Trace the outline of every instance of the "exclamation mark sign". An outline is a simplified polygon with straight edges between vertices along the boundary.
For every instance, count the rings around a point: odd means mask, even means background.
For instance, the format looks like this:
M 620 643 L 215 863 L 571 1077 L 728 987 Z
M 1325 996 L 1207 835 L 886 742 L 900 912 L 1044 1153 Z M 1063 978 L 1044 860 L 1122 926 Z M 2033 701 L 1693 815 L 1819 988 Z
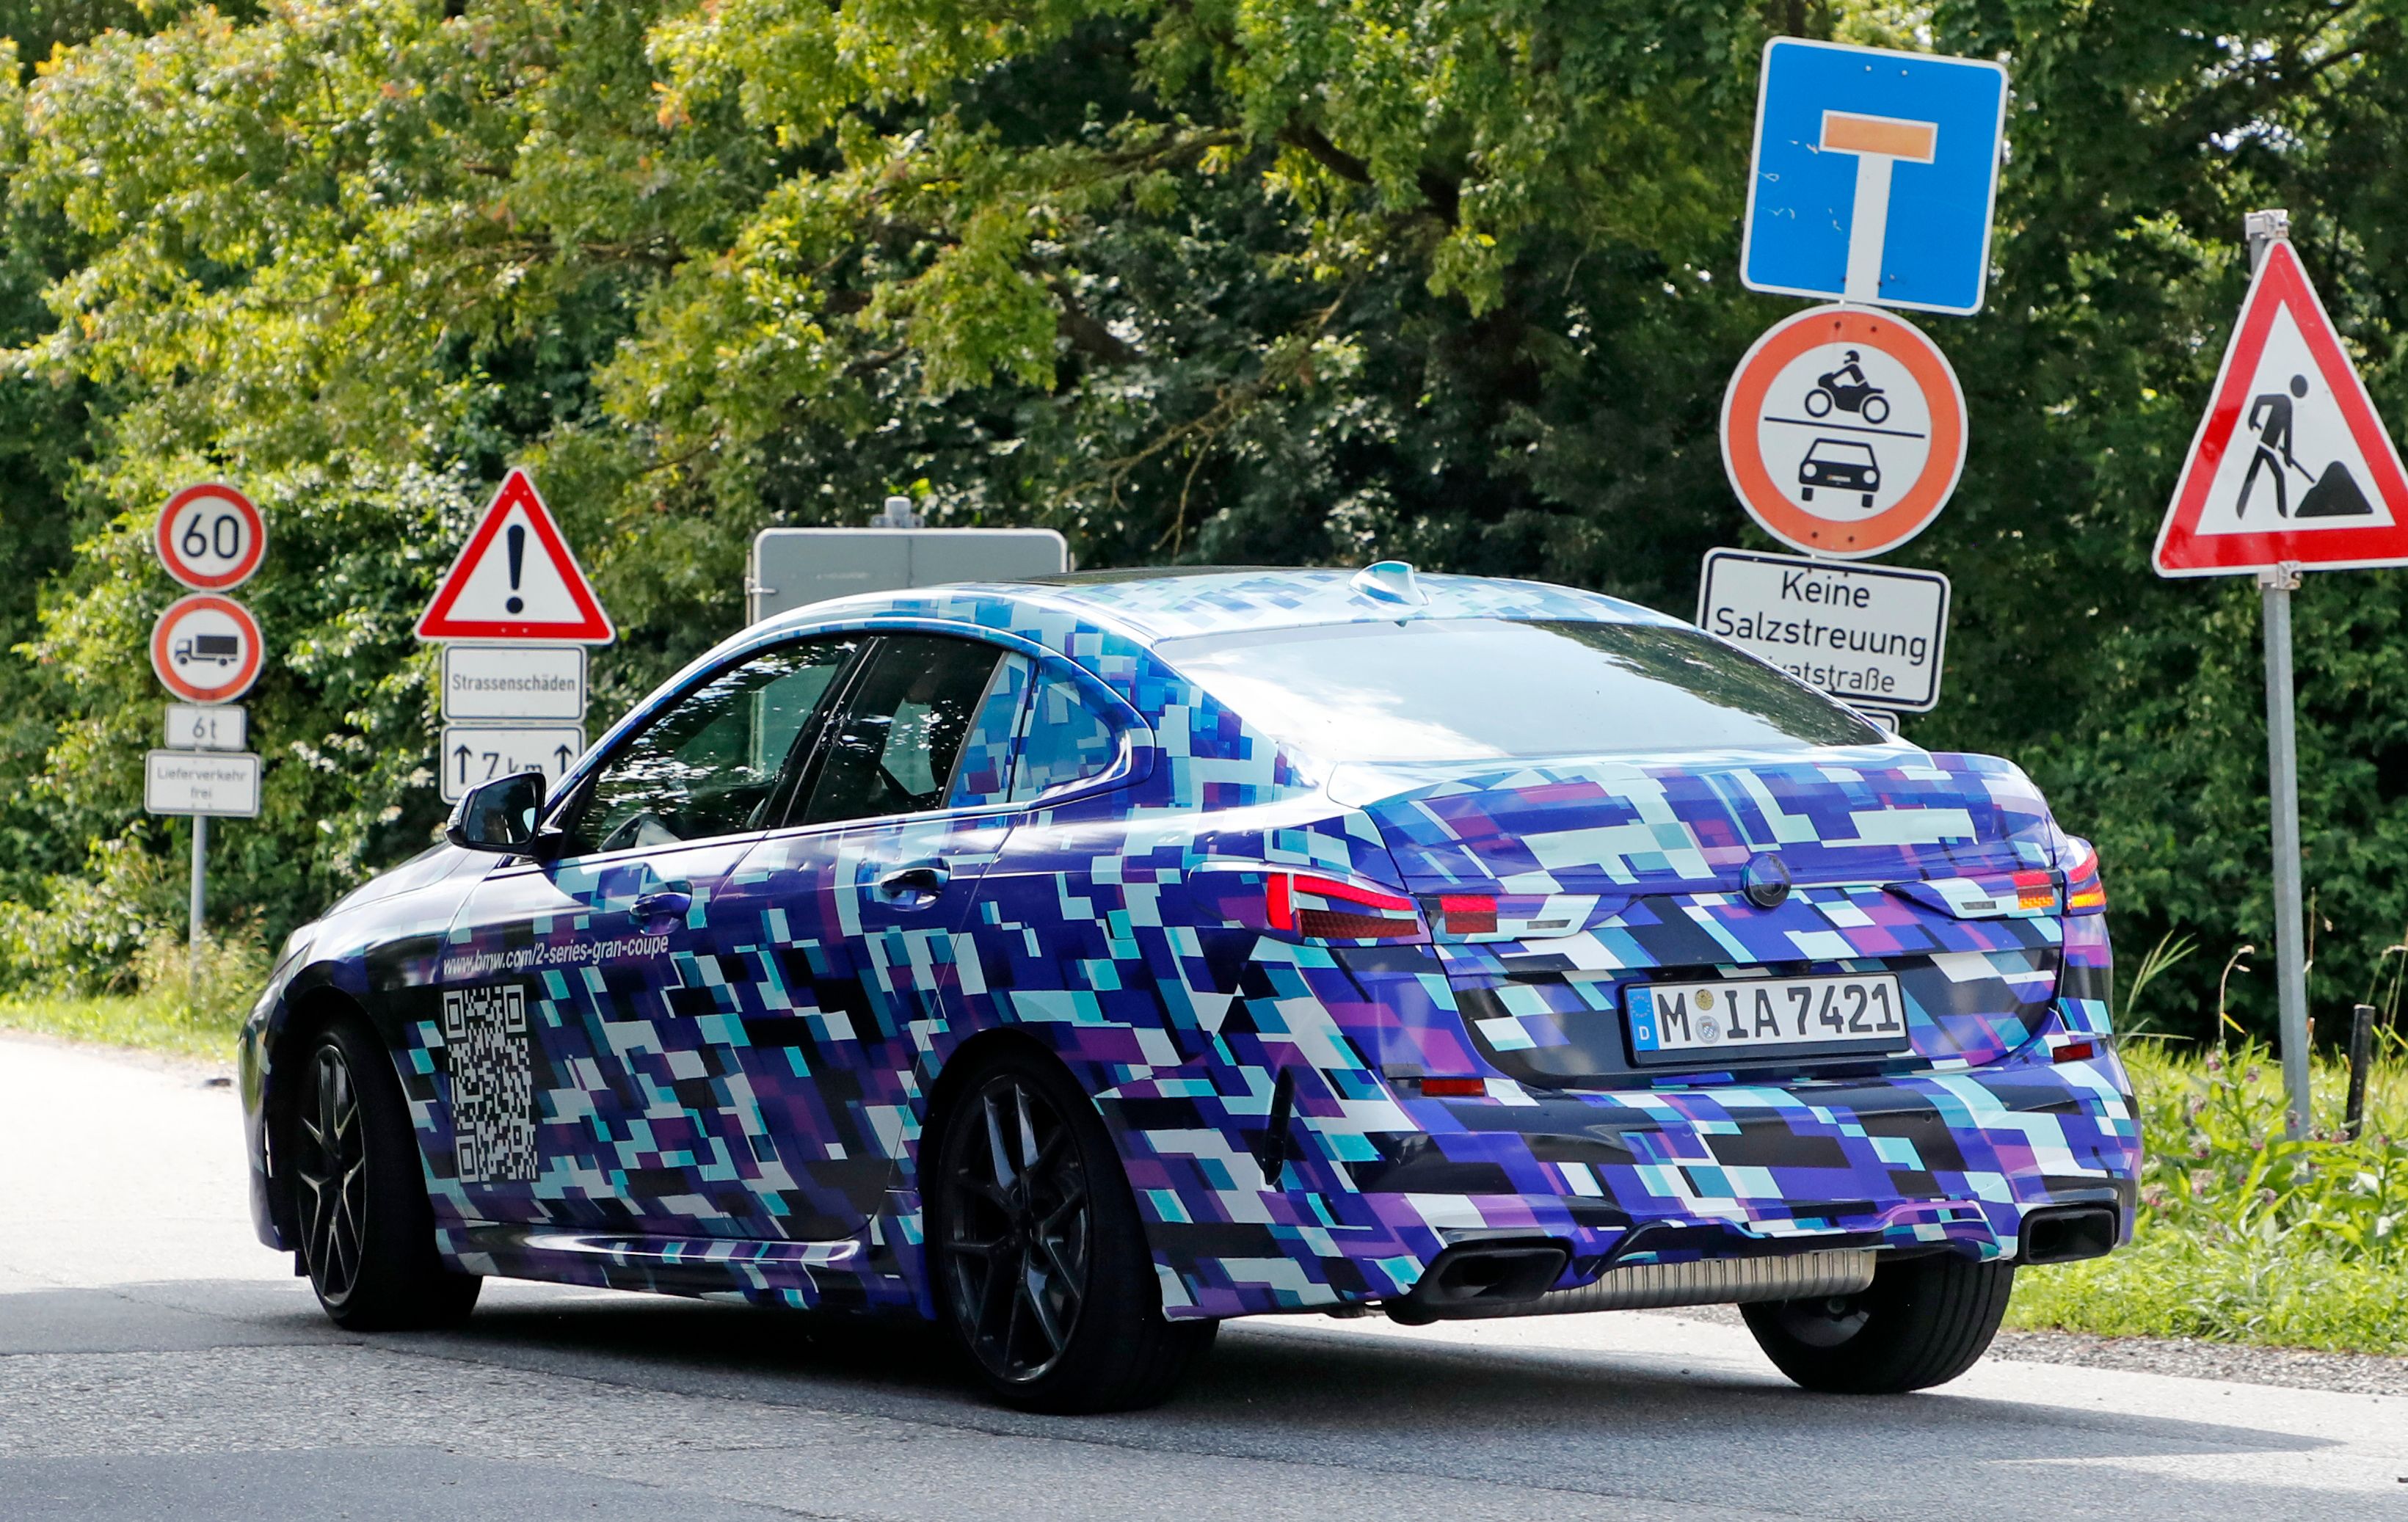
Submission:
M 512 594 L 506 601 L 506 610 L 512 615 L 521 613 L 525 606 L 523 597 L 517 595 L 521 587 L 527 531 L 523 525 L 512 524 L 506 529 L 506 545 L 509 582 Z

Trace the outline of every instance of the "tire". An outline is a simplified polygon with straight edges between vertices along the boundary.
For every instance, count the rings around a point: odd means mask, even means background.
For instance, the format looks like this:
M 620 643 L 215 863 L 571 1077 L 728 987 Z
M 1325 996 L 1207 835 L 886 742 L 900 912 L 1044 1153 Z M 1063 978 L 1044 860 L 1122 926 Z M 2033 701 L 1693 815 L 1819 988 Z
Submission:
M 1862 405 L 1861 414 L 1868 424 L 1877 426 L 1886 421 L 1890 414 L 1890 408 L 1885 396 L 1867 396 Z
M 1812 502 L 1814 496 L 1814 488 L 1809 486 L 1800 488 L 1800 495 L 1802 500 Z
M 935 1140 L 935 1167 L 928 1175 L 928 1249 L 938 1315 L 991 1398 L 1019 1409 L 1061 1414 L 1130 1411 L 1158 1404 L 1213 1341 L 1217 1321 L 1171 1322 L 1163 1315 L 1154 1269 L 1125 1173 L 1094 1104 L 1049 1057 L 1012 1050 L 979 1066 L 948 1107 Z
M 1821 418 L 1827 416 L 1832 411 L 1835 398 L 1829 391 L 1820 387 L 1809 391 L 1804 399 L 1804 409 L 1811 418 Z
M 349 1330 L 430 1329 L 456 1325 L 469 1315 L 481 1287 L 481 1278 L 448 1269 L 436 1250 L 434 1224 L 406 1105 L 391 1059 L 364 1022 L 347 1016 L 321 1030 L 303 1048 L 301 1074 L 291 1106 L 286 1154 L 292 1160 L 300 1261 L 327 1316 Z
M 1740 1311 L 1763 1351 L 1783 1373 L 1805 1389 L 1843 1394 L 1897 1394 L 1944 1384 L 1968 1371 L 1985 1352 L 2002 1321 L 2012 1291 L 2015 1265 L 2010 1259 L 1981 1262 L 1945 1254 L 1882 1266 L 1870 1287 L 1851 1297 L 1742 1305 Z

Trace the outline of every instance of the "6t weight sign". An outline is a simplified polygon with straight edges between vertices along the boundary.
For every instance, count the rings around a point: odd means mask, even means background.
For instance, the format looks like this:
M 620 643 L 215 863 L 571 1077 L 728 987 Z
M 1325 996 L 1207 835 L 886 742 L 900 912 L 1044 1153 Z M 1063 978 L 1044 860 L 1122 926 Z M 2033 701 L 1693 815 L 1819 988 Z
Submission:
M 187 586 L 205 591 L 222 590 L 241 583 L 256 571 L 264 555 L 265 541 L 264 520 L 256 507 L 237 490 L 221 483 L 203 483 L 177 492 L 163 510 L 156 532 L 155 547 L 165 567 L 175 579 Z

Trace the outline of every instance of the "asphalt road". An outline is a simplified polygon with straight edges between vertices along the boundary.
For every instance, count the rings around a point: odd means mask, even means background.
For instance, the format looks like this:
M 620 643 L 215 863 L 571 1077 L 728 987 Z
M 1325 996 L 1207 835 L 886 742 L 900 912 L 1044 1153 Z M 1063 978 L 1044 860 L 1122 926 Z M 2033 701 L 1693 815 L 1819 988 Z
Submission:
M 1162 1411 L 1070 1421 L 997 1412 L 968 1397 L 935 1337 L 914 1328 L 497 1282 L 465 1332 L 368 1339 L 332 1329 L 282 1259 L 252 1242 L 245 1218 L 236 1098 L 194 1070 L 0 1038 L 0 1517 L 14 1522 L 74 1518 L 1330 1518 L 1601 1516 L 2303 1518 L 2408 1516 L 2408 1400 L 1990 1360 L 1945 1390 L 1891 1400 L 1806 1396 L 1779 1380 L 1740 1329 L 1668 1315 L 1626 1314 L 1423 1329 L 1313 1317 L 1231 1326 L 1203 1374 Z

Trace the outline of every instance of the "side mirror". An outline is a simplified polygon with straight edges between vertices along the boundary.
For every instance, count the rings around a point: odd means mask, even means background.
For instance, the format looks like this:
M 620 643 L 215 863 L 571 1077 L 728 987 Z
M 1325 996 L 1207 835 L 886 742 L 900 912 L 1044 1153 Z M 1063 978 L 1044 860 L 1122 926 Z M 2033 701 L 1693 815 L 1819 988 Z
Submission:
M 456 805 L 445 830 L 445 838 L 452 845 L 477 851 L 517 855 L 542 855 L 536 829 L 548 793 L 544 775 L 538 771 L 526 771 L 490 781 L 469 791 Z

